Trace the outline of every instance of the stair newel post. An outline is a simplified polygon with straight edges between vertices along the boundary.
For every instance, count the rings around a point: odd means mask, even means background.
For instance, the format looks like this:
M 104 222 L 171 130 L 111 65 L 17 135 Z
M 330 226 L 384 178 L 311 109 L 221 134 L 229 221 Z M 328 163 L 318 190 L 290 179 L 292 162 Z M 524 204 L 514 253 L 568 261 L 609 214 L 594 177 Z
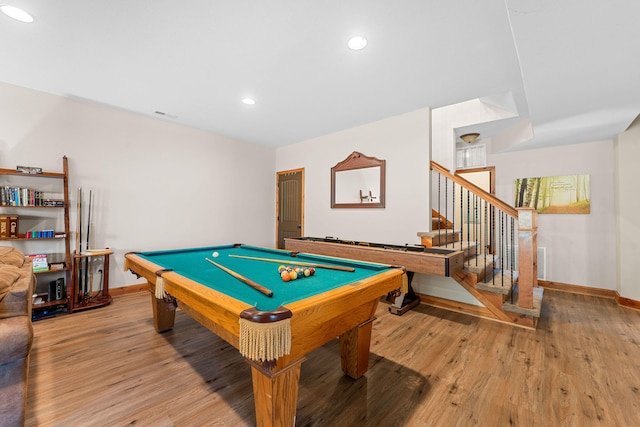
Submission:
M 533 309 L 533 288 L 537 287 L 537 212 L 534 208 L 524 207 L 518 209 L 518 253 L 519 275 L 518 286 L 519 290 L 518 301 L 518 306 L 522 308 Z

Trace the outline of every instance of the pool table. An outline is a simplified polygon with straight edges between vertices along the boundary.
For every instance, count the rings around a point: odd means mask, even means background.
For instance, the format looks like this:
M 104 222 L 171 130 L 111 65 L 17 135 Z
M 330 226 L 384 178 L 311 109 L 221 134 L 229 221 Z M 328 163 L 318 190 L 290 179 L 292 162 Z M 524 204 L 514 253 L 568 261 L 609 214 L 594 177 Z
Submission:
M 243 244 L 159 251 L 126 253 L 124 268 L 147 280 L 150 286 L 155 330 L 161 332 L 173 329 L 176 306 L 239 350 L 251 367 L 257 426 L 294 426 L 301 364 L 306 354 L 339 336 L 342 370 L 351 378 L 358 378 L 367 372 L 372 325 L 380 297 L 407 284 L 405 270 L 396 266 L 244 245 Z M 315 266 L 315 275 L 285 282 L 281 279 L 278 268 L 281 264 L 304 267 Z M 271 292 L 271 296 L 254 288 L 255 283 Z

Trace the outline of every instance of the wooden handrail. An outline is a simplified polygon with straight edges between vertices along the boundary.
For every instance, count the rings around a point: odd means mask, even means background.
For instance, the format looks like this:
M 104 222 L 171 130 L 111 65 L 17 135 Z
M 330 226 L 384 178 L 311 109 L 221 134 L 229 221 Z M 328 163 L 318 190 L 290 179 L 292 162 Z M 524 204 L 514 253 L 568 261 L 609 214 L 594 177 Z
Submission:
M 524 225 L 518 221 L 518 260 L 519 264 L 518 271 L 519 275 L 518 282 L 519 292 L 517 306 L 529 310 L 534 309 L 534 301 L 533 288 L 537 287 L 536 268 L 537 240 L 537 213 L 534 208 L 518 209 L 522 211 Z M 507 204 L 486 191 L 456 174 L 451 174 L 445 167 L 431 160 L 430 165 L 431 170 L 439 173 L 500 210 L 516 220 L 520 218 L 519 210 Z M 502 307 L 495 306 L 496 313 L 502 313 Z M 513 232 L 512 228 L 512 245 L 513 243 Z
M 450 173 L 446 168 L 434 161 L 430 161 L 430 165 L 431 169 L 441 174 L 485 200 L 492 205 L 497 207 L 510 216 L 518 220 L 518 211 L 513 207 L 507 204 L 493 195 L 456 174 L 456 175 Z

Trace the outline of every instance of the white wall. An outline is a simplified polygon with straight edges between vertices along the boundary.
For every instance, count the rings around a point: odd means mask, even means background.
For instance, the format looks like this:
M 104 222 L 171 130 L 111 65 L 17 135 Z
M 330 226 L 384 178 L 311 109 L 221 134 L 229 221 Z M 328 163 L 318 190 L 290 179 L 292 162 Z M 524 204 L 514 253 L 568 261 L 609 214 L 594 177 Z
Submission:
M 616 193 L 618 276 L 617 290 L 621 296 L 635 300 L 640 302 L 640 284 L 638 280 L 638 260 L 640 253 L 640 199 L 638 195 L 638 182 L 640 182 L 640 120 L 636 119 L 633 125 L 625 132 L 619 135 L 615 141 L 616 179 Z
M 72 251 L 75 246 L 77 187 L 83 187 L 86 204 L 89 188 L 93 190 L 94 247 L 110 247 L 115 251 L 111 259 L 110 287 L 119 287 L 141 282 L 131 274 L 123 272 L 123 255 L 129 251 L 149 250 L 219 244 L 242 243 L 273 247 L 275 242 L 275 149 L 246 143 L 111 108 L 0 83 L 0 167 L 13 169 L 18 165 L 37 166 L 49 171 L 62 171 L 62 155 L 69 157 L 71 211 Z
M 305 235 L 318 237 L 331 236 L 345 239 L 397 243 L 418 243 L 416 232 L 429 230 L 428 190 L 429 186 L 427 132 L 428 110 L 419 111 L 394 117 L 278 149 L 276 167 L 280 171 L 305 167 Z M 547 280 L 606 289 L 615 289 L 615 236 L 613 156 L 613 141 L 600 141 L 575 145 L 502 154 L 488 155 L 487 164 L 496 166 L 496 195 L 509 203 L 513 203 L 513 183 L 516 178 L 587 173 L 591 176 L 591 213 L 587 215 L 539 215 L 538 245 L 547 249 Z M 348 156 L 352 151 L 359 151 L 365 154 L 387 160 L 387 208 L 382 210 L 372 209 L 330 209 L 330 168 Z M 479 303 L 455 283 L 436 277 L 416 275 L 413 285 L 418 292 L 474 304 Z
M 538 246 L 547 248 L 547 280 L 569 284 L 614 290 L 616 289 L 616 246 L 614 200 L 614 154 L 613 141 L 594 142 L 533 150 L 498 154 L 487 154 L 487 164 L 496 166 L 496 196 L 513 205 L 514 197 L 514 182 L 515 178 L 583 174 L 589 174 L 591 186 L 591 213 L 587 215 L 561 214 L 538 214 Z
M 395 244 L 420 244 L 417 232 L 429 230 L 430 213 L 428 208 L 429 188 L 429 109 L 422 109 L 413 112 L 389 118 L 329 135 L 305 141 L 277 149 L 276 170 L 281 171 L 300 168 L 305 168 L 305 202 L 304 235 L 316 237 L 331 236 L 344 239 Z M 330 209 L 330 169 L 354 151 L 386 161 L 386 207 L 382 209 Z
M 113 247 L 111 286 L 118 287 L 138 282 L 132 274 L 121 271 L 124 252 L 238 242 L 267 246 L 275 245 L 275 171 L 305 168 L 305 235 L 402 244 L 420 243 L 416 232 L 429 230 L 429 109 L 423 109 L 277 149 L 241 142 L 115 109 L 0 83 L 0 167 L 13 168 L 18 164 L 42 167 L 46 170 L 61 171 L 61 156 L 69 156 L 72 246 L 76 221 L 76 187 L 94 191 L 95 247 Z M 635 194 L 633 183 L 638 182 L 638 126 L 618 137 L 616 156 L 612 140 L 528 151 L 488 155 L 488 164 L 496 166 L 497 196 L 510 203 L 513 199 L 513 181 L 519 177 L 587 173 L 591 175 L 591 215 L 539 215 L 539 246 L 547 248 L 547 280 L 606 289 L 616 289 L 616 246 L 614 202 L 614 157 L 620 165 L 619 195 Z M 330 209 L 330 168 L 356 150 L 387 161 L 387 193 L 385 209 Z M 633 279 L 638 233 L 635 214 L 638 210 L 636 199 L 627 196 L 620 206 L 620 279 L 618 289 L 622 296 L 639 300 L 640 292 Z M 428 285 L 422 276 L 415 278 L 419 289 Z

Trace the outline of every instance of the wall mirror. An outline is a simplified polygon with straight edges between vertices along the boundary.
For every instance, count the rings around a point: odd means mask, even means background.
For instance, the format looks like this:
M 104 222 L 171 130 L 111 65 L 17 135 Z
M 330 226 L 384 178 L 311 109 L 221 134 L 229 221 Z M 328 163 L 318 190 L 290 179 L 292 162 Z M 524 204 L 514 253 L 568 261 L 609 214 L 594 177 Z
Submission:
M 331 208 L 385 208 L 385 160 L 380 160 L 374 157 L 370 157 L 358 152 L 353 152 L 348 157 L 331 168 Z

